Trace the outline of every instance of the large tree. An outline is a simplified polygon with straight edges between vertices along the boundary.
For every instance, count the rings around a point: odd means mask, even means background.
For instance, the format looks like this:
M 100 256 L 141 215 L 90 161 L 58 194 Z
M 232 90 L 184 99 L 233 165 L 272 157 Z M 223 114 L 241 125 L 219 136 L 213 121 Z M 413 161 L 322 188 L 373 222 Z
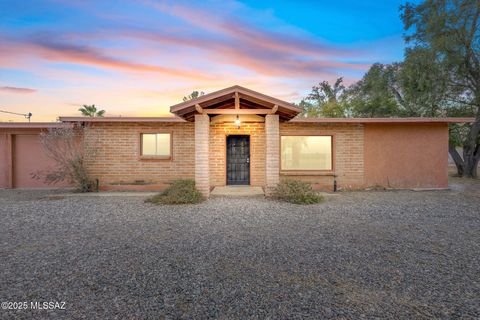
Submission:
M 377 63 L 372 65 L 360 81 L 356 82 L 347 89 L 347 100 L 351 107 L 352 111 L 354 117 L 385 117 L 398 116 L 400 111 L 398 103 L 396 99 L 396 94 L 398 94 L 398 89 L 395 83 L 395 75 L 398 65 L 385 65 Z
M 433 117 L 444 116 L 447 105 L 447 91 L 445 78 L 449 76 L 444 67 L 435 58 L 431 50 L 423 48 L 415 48 L 406 50 L 404 61 L 390 64 L 374 63 L 361 79 L 346 89 L 346 100 L 354 117 Z
M 454 147 L 449 149 L 457 164 L 460 173 L 467 177 L 477 177 L 477 167 L 480 160 L 480 28 L 480 3 L 476 0 L 427 0 L 419 4 L 407 2 L 402 8 L 402 17 L 406 32 L 406 40 L 410 48 L 424 48 L 430 50 L 437 61 L 441 63 L 447 71 L 449 77 L 446 77 L 450 102 L 474 107 L 475 121 L 469 127 L 463 142 L 463 159 L 456 151 Z
M 449 75 L 448 71 L 438 59 L 433 51 L 426 48 L 418 47 L 416 48 L 408 48 L 405 53 L 405 59 L 399 70 L 398 77 L 399 86 L 401 89 L 401 98 L 403 102 L 403 106 L 402 113 L 407 116 L 436 117 L 445 116 L 449 108 L 453 108 L 458 105 L 450 103 L 447 99 L 449 92 L 447 84 Z
M 343 101 L 344 97 L 345 87 L 343 84 L 343 78 L 338 78 L 333 85 L 326 81 L 324 81 L 313 87 L 311 93 L 299 103 L 303 110 L 299 117 L 345 117 L 348 115 L 347 104 Z

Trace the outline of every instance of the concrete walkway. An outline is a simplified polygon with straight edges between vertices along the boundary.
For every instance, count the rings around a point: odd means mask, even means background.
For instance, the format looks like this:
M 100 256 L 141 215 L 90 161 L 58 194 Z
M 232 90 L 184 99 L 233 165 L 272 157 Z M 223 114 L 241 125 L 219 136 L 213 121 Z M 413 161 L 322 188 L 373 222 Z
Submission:
M 260 196 L 264 196 L 263 188 L 259 187 L 247 186 L 225 186 L 223 187 L 215 187 L 213 191 L 211 192 L 211 196 L 222 196 L 237 197 Z

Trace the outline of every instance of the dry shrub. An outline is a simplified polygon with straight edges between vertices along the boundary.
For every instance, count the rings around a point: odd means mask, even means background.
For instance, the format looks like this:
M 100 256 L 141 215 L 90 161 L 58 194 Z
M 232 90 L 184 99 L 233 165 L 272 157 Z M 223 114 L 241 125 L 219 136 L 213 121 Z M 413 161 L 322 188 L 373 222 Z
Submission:
M 322 202 L 324 200 L 323 197 L 313 190 L 310 184 L 297 180 L 289 179 L 285 179 L 280 182 L 277 186 L 274 191 L 274 197 L 279 200 L 295 204 L 313 204 Z
M 200 192 L 195 186 L 195 181 L 190 179 L 179 179 L 181 180 L 176 180 L 165 190 L 161 193 L 150 198 L 145 201 L 156 204 L 194 204 L 199 203 L 205 200 L 204 196 Z
M 52 128 L 47 131 L 40 134 L 40 139 L 42 148 L 47 157 L 54 161 L 54 166 L 44 170 L 39 170 L 31 175 L 35 178 L 41 180 L 48 184 L 53 184 L 65 181 L 75 186 L 77 191 L 84 192 L 92 191 L 94 187 L 94 182 L 89 176 L 85 164 L 85 155 L 87 151 L 84 146 L 83 139 L 86 128 L 81 125 L 73 125 L 56 128 Z

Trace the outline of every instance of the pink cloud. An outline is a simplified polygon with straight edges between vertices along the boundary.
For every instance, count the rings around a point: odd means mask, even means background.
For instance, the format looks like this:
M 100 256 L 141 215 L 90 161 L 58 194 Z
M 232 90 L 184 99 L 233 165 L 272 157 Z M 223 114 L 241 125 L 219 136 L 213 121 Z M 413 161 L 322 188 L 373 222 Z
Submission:
M 35 89 L 19 87 L 6 86 L 2 86 L 1 88 L 0 86 L 0 91 L 12 93 L 23 94 L 29 94 L 37 92 L 37 90 Z
M 159 11 L 180 19 L 189 24 L 208 31 L 211 35 L 199 34 L 167 34 L 163 31 L 145 30 L 130 28 L 123 30 L 121 34 L 137 39 L 143 39 L 174 46 L 185 46 L 202 50 L 207 54 L 205 60 L 242 67 L 254 72 L 275 76 L 318 76 L 322 74 L 330 75 L 336 73 L 341 69 L 350 70 L 367 70 L 370 64 L 341 62 L 337 58 L 358 57 L 358 52 L 341 48 L 323 43 L 314 39 L 266 31 L 256 27 L 236 16 L 231 16 L 227 13 L 214 14 L 196 7 L 145 0 L 143 3 Z
M 161 73 L 169 76 L 178 77 L 204 79 L 208 77 L 203 73 L 147 64 L 132 62 L 108 56 L 99 52 L 98 50 L 88 46 L 75 45 L 64 42 L 47 40 L 45 34 L 24 39 L 10 40 L 12 39 L 1 39 L 9 42 L 9 47 L 3 54 L 5 55 L 2 60 L 8 61 L 8 54 L 15 56 L 22 52 L 27 55 L 41 57 L 51 61 L 68 62 L 103 67 L 111 69 L 118 69 L 136 72 L 152 72 Z
M 184 47 L 188 47 L 200 50 L 204 53 L 203 60 L 208 61 L 241 67 L 257 73 L 274 76 L 317 76 L 322 73 L 328 74 L 335 73 L 338 69 L 357 70 L 363 70 L 368 68 L 369 64 L 352 63 L 340 62 L 327 57 L 313 56 L 303 56 L 282 50 L 277 50 L 274 43 L 270 46 L 259 46 L 258 44 L 246 39 L 213 39 L 208 37 L 204 37 L 200 39 L 193 36 L 174 36 L 155 31 L 134 29 L 132 28 L 121 32 L 122 37 L 128 37 L 138 40 L 145 40 L 164 45 L 169 45 L 176 48 L 180 46 Z M 202 58 L 200 55 L 195 58 Z
M 220 14 L 213 14 L 197 7 L 188 6 L 149 1 L 142 2 L 161 12 L 169 14 L 186 22 L 202 28 L 211 32 L 223 34 L 235 39 L 239 39 L 243 42 L 247 42 L 258 47 L 294 54 L 304 54 L 317 56 L 330 55 L 344 56 L 349 54 L 349 50 L 341 49 L 310 39 L 293 36 L 288 34 L 284 34 L 269 32 L 255 27 L 237 16 L 229 16 L 223 12 Z

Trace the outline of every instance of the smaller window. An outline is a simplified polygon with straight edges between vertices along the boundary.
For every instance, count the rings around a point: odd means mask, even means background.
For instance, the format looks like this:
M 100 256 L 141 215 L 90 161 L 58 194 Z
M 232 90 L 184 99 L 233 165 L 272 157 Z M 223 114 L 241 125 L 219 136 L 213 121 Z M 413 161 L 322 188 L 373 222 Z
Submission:
M 167 158 L 171 158 L 171 134 L 167 133 L 142 133 L 141 136 L 141 156 L 147 156 Z

